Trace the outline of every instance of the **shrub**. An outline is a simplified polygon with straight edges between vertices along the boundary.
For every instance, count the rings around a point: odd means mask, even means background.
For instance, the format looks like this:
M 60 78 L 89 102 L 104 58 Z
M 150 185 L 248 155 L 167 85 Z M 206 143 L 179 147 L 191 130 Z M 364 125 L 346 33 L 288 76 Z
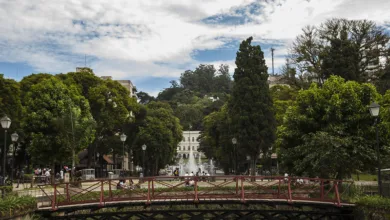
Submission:
M 12 192 L 13 188 L 12 186 L 0 186 L 0 191 L 6 190 L 5 191 L 6 195 L 7 194 Z
M 359 215 L 364 216 L 365 219 L 389 219 L 390 215 L 390 198 L 385 198 L 378 196 L 365 196 L 358 198 L 355 203 L 357 204 L 356 210 L 360 211 Z
M 9 217 L 17 215 L 25 214 L 29 212 L 34 211 L 36 208 L 36 200 L 34 197 L 30 196 L 23 196 L 19 197 L 14 195 L 8 195 L 0 201 L 0 218 L 5 217 Z

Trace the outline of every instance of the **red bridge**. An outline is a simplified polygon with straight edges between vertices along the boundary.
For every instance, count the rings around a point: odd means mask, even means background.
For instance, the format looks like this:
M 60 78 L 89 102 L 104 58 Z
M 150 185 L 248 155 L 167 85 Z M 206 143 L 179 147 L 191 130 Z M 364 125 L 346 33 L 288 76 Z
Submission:
M 103 212 L 95 211 L 110 207 L 115 207 L 120 209 L 132 207 L 141 207 L 145 210 L 136 209 L 125 212 L 117 211 L 110 214 L 111 217 L 119 213 L 123 219 L 125 214 L 129 217 L 150 218 L 155 215 L 163 215 L 170 212 L 169 216 L 180 216 L 187 209 L 182 207 L 178 210 L 172 210 L 171 206 L 182 206 L 186 205 L 207 207 L 204 209 L 192 209 L 191 213 L 200 213 L 204 216 L 211 215 L 210 210 L 205 212 L 208 205 L 222 205 L 230 204 L 247 206 L 251 205 L 276 207 L 275 215 L 279 215 L 285 211 L 289 213 L 299 213 L 298 207 L 306 217 L 309 212 L 302 207 L 310 207 L 312 214 L 332 213 L 338 216 L 344 213 L 352 214 L 353 205 L 346 201 L 353 182 L 347 181 L 299 177 L 261 176 L 234 176 L 180 177 L 154 176 L 156 177 L 134 178 L 130 177 L 118 179 L 104 179 L 39 186 L 42 192 L 39 204 L 39 212 L 44 214 L 63 213 L 67 214 L 62 216 L 74 215 L 80 210 L 89 210 L 87 217 L 99 215 L 104 216 Z M 241 209 L 233 211 L 231 207 L 223 210 L 231 212 L 237 217 L 246 211 Z M 148 207 L 166 206 L 167 210 L 163 211 Z M 120 187 L 119 180 L 125 180 L 125 187 Z M 77 219 L 82 219 L 82 216 L 77 216 Z M 287 207 L 280 209 L 281 205 Z M 249 214 L 253 217 L 256 213 Z M 56 219 L 61 217 L 57 215 Z

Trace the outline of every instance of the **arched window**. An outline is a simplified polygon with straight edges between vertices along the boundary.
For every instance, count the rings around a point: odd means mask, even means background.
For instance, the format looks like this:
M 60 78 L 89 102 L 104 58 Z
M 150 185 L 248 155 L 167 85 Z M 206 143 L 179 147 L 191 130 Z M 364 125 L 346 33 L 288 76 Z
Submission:
M 192 146 L 192 150 L 194 151 L 194 146 Z
M 195 139 L 193 138 L 195 137 L 192 137 L 192 141 L 193 143 Z
M 190 151 L 190 146 L 188 146 L 188 151 Z
M 182 141 L 185 142 L 185 138 L 184 136 Z
M 188 137 L 188 142 L 190 142 L 190 137 Z
M 179 145 L 178 150 L 179 151 L 181 151 L 181 147 Z

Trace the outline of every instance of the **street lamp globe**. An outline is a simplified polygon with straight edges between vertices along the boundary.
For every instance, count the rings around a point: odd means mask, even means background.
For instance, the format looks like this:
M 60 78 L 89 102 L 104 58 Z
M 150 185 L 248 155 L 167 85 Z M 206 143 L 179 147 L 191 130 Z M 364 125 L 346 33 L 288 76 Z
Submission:
M 17 142 L 19 137 L 19 136 L 15 131 L 11 136 L 12 142 Z
M 232 142 L 234 145 L 237 143 L 237 139 L 235 138 L 234 139 L 233 137 Z
M 369 106 L 369 108 L 371 116 L 377 117 L 379 115 L 380 105 L 374 102 Z
M 9 129 L 9 128 L 11 124 L 11 119 L 9 117 L 5 116 L 1 118 L 0 121 L 1 125 L 3 129 Z
M 128 137 L 124 134 L 121 134 L 120 136 L 120 140 L 123 142 L 125 142 L 127 138 Z
M 142 146 L 142 150 L 145 151 L 147 147 L 145 144 L 143 145 Z

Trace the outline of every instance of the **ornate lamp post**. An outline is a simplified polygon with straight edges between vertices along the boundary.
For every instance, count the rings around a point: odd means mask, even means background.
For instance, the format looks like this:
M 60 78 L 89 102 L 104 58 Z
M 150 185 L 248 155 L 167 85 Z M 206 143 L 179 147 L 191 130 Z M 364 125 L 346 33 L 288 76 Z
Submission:
M 382 196 L 382 189 L 381 170 L 380 156 L 379 149 L 379 141 L 378 122 L 378 118 L 380 109 L 380 105 L 374 102 L 369 106 L 369 108 L 371 116 L 375 117 L 375 123 L 374 123 L 376 127 L 376 151 L 377 157 L 378 181 L 378 187 L 379 187 L 378 191 L 380 196 Z
M 124 144 L 127 138 L 128 137 L 124 134 L 121 134 L 120 137 L 120 139 L 123 143 L 123 157 L 122 170 L 124 170 L 125 160 L 125 159 Z
M 144 175 L 145 176 L 146 176 L 145 173 L 145 152 L 147 147 L 144 143 L 142 146 L 143 154 L 143 162 L 142 171 Z
M 2 154 L 3 152 L 3 159 L 2 170 L 3 180 L 1 184 L 5 185 L 5 181 L 6 171 L 5 167 L 6 165 L 6 145 L 7 129 L 9 129 L 9 128 L 11 124 L 11 119 L 6 116 L 4 116 L 4 117 L 0 119 L 0 122 L 2 127 L 5 131 L 4 132 L 4 144 Z
M 236 176 L 238 174 L 237 167 L 238 167 L 237 164 L 237 150 L 236 148 L 237 140 L 236 138 L 232 138 L 232 143 L 234 147 L 234 157 L 235 155 L 234 162 L 235 160 L 234 164 L 234 168 Z
M 11 154 L 12 152 L 12 162 L 11 177 L 11 181 L 13 184 L 14 168 L 15 152 L 16 151 L 18 150 L 18 146 L 17 143 L 19 136 L 15 131 L 11 136 L 11 139 L 14 144 L 13 143 L 13 148 Z

